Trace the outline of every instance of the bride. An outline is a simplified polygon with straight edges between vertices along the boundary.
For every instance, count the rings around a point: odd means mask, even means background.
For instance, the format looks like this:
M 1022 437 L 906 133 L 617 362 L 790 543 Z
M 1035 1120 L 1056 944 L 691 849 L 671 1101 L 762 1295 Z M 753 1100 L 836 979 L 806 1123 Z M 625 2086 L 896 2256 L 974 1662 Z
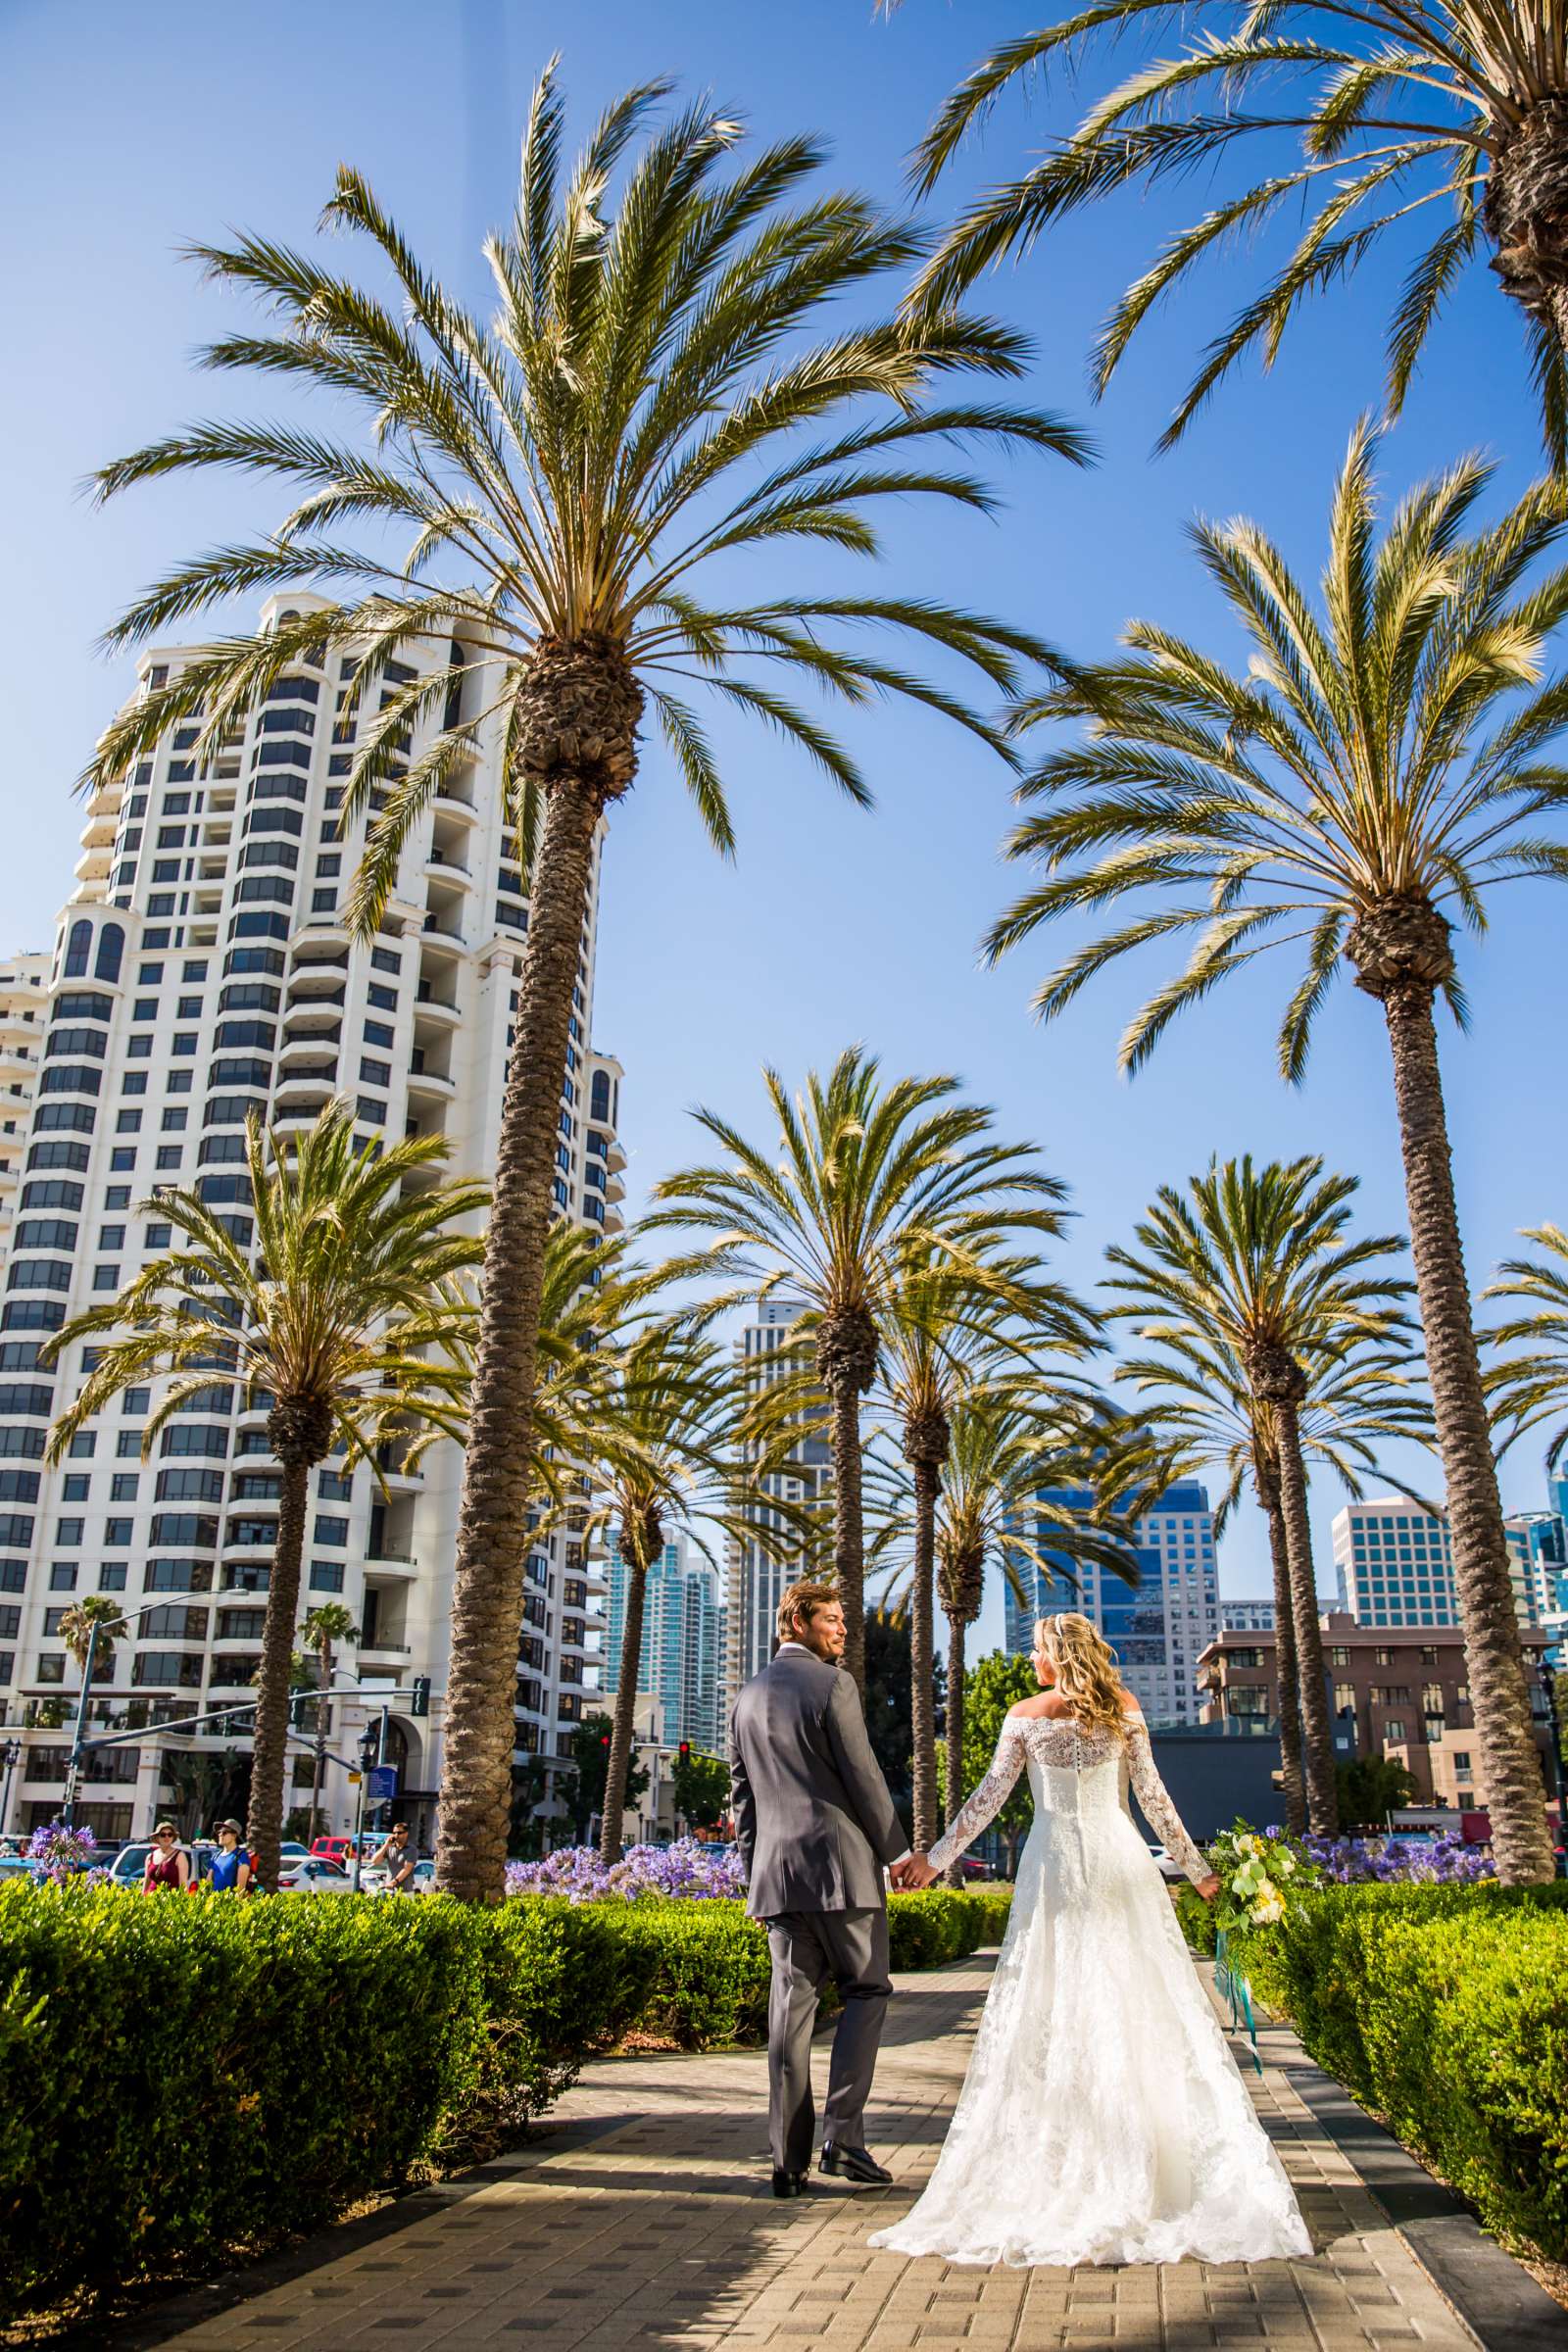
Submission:
M 1162 1879 L 1125 1806 L 1129 1778 L 1149 1822 L 1207 1899 L 1219 1884 L 1184 1830 L 1153 1764 L 1147 1727 L 1104 1641 L 1084 1615 L 1063 1612 L 1037 1623 L 1033 1660 L 1043 1691 L 1009 1710 L 991 1769 L 927 1859 L 933 1874 L 945 1869 L 991 1821 L 1026 1765 L 1035 1807 L 1003 1948 L 951 2129 L 926 2190 L 906 2219 L 872 2236 L 871 2245 L 961 2263 L 1034 2266 L 1265 2260 L 1311 2253 L 1310 2239 L 1283 2169 L 1258 2121 L 1187 1953 Z

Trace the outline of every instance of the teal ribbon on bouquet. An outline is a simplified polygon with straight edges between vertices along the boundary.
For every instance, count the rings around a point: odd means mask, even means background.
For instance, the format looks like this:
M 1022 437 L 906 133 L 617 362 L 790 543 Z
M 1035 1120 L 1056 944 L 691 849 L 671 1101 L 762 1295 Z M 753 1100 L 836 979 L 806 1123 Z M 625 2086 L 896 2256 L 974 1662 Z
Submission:
M 1216 1936 L 1214 1981 L 1217 1989 L 1228 2004 L 1231 2032 L 1236 2033 L 1245 2027 L 1254 2067 L 1261 2075 L 1262 2063 L 1258 2049 L 1250 1990 L 1248 1979 L 1231 1964 L 1227 1932 L 1221 1928 Z

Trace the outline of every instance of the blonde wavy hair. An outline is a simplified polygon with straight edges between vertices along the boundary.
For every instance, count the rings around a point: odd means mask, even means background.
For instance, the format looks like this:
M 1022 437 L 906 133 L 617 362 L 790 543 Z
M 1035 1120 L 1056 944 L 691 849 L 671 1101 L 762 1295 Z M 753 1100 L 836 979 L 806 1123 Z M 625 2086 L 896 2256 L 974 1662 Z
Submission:
M 1129 1719 L 1122 1701 L 1123 1687 L 1114 1653 L 1092 1622 L 1079 1612 L 1062 1612 L 1037 1620 L 1034 1630 L 1034 1650 L 1054 1669 L 1055 1687 L 1082 1730 L 1111 1732 L 1124 1737 Z

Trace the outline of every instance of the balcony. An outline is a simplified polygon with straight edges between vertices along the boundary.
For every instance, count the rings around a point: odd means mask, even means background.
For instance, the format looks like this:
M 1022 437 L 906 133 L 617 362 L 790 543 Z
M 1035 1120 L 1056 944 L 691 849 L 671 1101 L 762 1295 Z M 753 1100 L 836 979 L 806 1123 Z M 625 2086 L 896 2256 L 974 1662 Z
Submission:
M 462 1018 L 461 1008 L 456 1002 L 436 995 L 431 982 L 421 980 L 415 1007 L 416 1042 L 419 1035 L 419 1024 L 428 1023 L 431 1030 L 439 1034 L 448 1034 L 460 1025 Z
M 433 808 L 443 817 L 450 817 L 466 826 L 475 826 L 479 821 L 479 813 L 471 799 L 449 781 L 434 795 Z
M 421 1096 L 430 1101 L 443 1102 L 453 1100 L 456 1092 L 454 1082 L 446 1072 L 425 1067 L 421 1051 L 416 1048 L 412 1057 L 408 1080 L 408 1091 L 411 1101 Z
M 274 1090 L 274 1101 L 279 1102 L 285 1094 L 294 1095 L 306 1092 L 330 1093 L 336 1085 L 338 1065 L 335 1057 L 297 1062 L 287 1070 L 280 1071 Z
M 466 937 L 461 928 L 456 908 L 449 910 L 432 910 L 426 913 L 422 926 L 422 944 L 427 953 L 459 956 L 466 951 Z
M 444 886 L 466 891 L 472 889 L 472 877 L 469 867 L 452 851 L 433 847 L 423 868 L 426 878 Z
M 313 986 L 318 990 L 340 988 L 348 962 L 349 935 L 344 925 L 318 920 L 311 923 L 297 935 L 292 954 L 292 965 L 289 978 L 290 994 Z
M 322 970 L 308 970 L 291 978 L 285 1000 L 284 1018 L 290 1023 L 307 1018 L 330 1018 L 346 1002 L 346 988 L 339 977 L 339 967 L 334 965 Z
M 291 1020 L 277 1056 L 280 1078 L 285 1070 L 293 1070 L 300 1078 L 310 1070 L 336 1070 L 336 1053 L 330 1061 L 323 1050 L 330 1045 L 337 1045 L 344 1031 L 342 1021 L 320 1021 L 299 1028 Z

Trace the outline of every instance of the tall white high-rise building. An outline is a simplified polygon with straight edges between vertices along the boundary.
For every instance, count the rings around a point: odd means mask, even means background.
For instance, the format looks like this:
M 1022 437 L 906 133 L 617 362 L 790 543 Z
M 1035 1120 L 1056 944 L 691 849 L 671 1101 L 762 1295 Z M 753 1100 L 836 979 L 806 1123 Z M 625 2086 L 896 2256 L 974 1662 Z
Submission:
M 1199 1722 L 1200 1702 L 1196 1686 L 1197 1660 L 1220 1629 L 1213 1525 L 1206 1489 L 1194 1481 L 1181 1481 L 1128 1528 L 1128 1544 L 1137 1567 L 1137 1586 L 1094 1562 L 1064 1563 L 1055 1577 L 1015 1558 L 1023 1598 L 1008 1589 L 1005 1603 L 1006 1643 L 1010 1652 L 1029 1653 L 1035 1618 L 1063 1610 L 1079 1610 L 1095 1623 L 1116 1655 L 1125 1682 L 1152 1722 L 1180 1725 Z M 1053 1499 L 1088 1508 L 1093 1498 L 1086 1488 L 1054 1494 Z M 1032 1541 L 1049 1545 L 1049 1527 L 1042 1521 Z
M 0 1717 L 25 1728 L 11 1823 L 24 1826 L 58 1808 L 77 1672 L 59 1635 L 72 1598 L 102 1589 L 139 1614 L 96 1683 L 95 1731 L 122 1719 L 151 1736 L 94 1761 L 84 1818 L 105 1836 L 140 1833 L 161 1803 L 160 1729 L 244 1699 L 256 1672 L 280 1484 L 265 1421 L 220 1381 L 139 1457 L 153 1392 L 133 1389 L 74 1442 L 70 1462 L 51 1472 L 41 1458 L 50 1418 L 80 1381 L 82 1350 L 46 1369 L 39 1344 L 87 1305 L 99 1304 L 171 1241 L 154 1198 L 160 1186 L 194 1186 L 251 1240 L 243 1125 L 258 1110 L 286 1135 L 344 1098 L 365 1140 L 443 1133 L 453 1174 L 492 1169 L 528 912 L 503 818 L 499 731 L 483 720 L 475 757 L 447 778 L 415 827 L 376 938 L 351 938 L 342 904 L 364 844 L 364 820 L 342 814 L 357 720 L 346 709 L 348 660 L 291 662 L 257 712 L 203 760 L 191 723 L 89 803 L 77 879 L 49 966 L 40 1076 L 26 1136 L 0 1330 Z M 462 1453 L 442 1441 L 412 1474 L 324 1466 L 315 1478 L 301 1601 L 343 1600 L 364 1635 L 343 1669 L 381 1689 L 335 1710 L 334 1751 L 386 1703 L 404 1808 L 426 1833 L 438 1784 Z M 515 1758 L 557 1758 L 597 1690 L 603 1585 L 568 1528 L 529 1549 L 517 1667 Z M 559 1110 L 557 1207 L 599 1231 L 619 1227 L 618 1064 L 592 1047 L 597 857 L 579 958 L 568 1073 Z M 490 700 L 477 657 L 440 718 L 477 713 Z M 140 692 L 161 685 L 189 656 L 176 648 L 143 657 Z M 352 1804 L 344 1774 L 331 1772 L 326 1796 L 336 1820 Z M 264 607 L 264 626 L 312 603 L 297 595 Z M 387 691 L 417 675 L 413 658 L 388 667 Z M 429 1713 L 414 1712 L 413 1685 L 429 1678 Z M 428 727 L 422 721 L 406 749 L 416 760 Z
M 785 1588 L 808 1570 L 804 1550 L 772 1555 L 759 1541 L 731 1541 L 726 1553 L 726 1631 L 723 1723 L 727 1730 L 729 1710 L 741 1686 L 768 1664 L 774 1652 L 776 1610 Z M 777 1377 L 776 1364 L 803 1310 L 800 1300 L 777 1298 L 765 1301 L 741 1331 L 735 1343 L 738 1360 L 761 1383 Z M 822 1494 L 829 1475 L 830 1449 L 824 1438 L 804 1437 L 781 1471 L 767 1476 L 764 1489 L 795 1504 L 813 1504 Z
M 647 1572 L 637 1692 L 658 1702 L 663 1743 L 673 1746 L 684 1740 L 706 1753 L 721 1753 L 723 1719 L 721 1710 L 725 1614 L 715 1571 L 707 1560 L 692 1557 L 684 1538 L 676 1537 L 666 1544 Z M 620 1671 L 628 1575 L 613 1538 L 606 1570 L 608 1600 L 604 1654 L 604 1687 L 607 1694 L 615 1690 Z
M 51 961 L 49 953 L 21 953 L 0 964 L 0 1268 L 10 1245 L 23 1155 L 39 1070 Z

